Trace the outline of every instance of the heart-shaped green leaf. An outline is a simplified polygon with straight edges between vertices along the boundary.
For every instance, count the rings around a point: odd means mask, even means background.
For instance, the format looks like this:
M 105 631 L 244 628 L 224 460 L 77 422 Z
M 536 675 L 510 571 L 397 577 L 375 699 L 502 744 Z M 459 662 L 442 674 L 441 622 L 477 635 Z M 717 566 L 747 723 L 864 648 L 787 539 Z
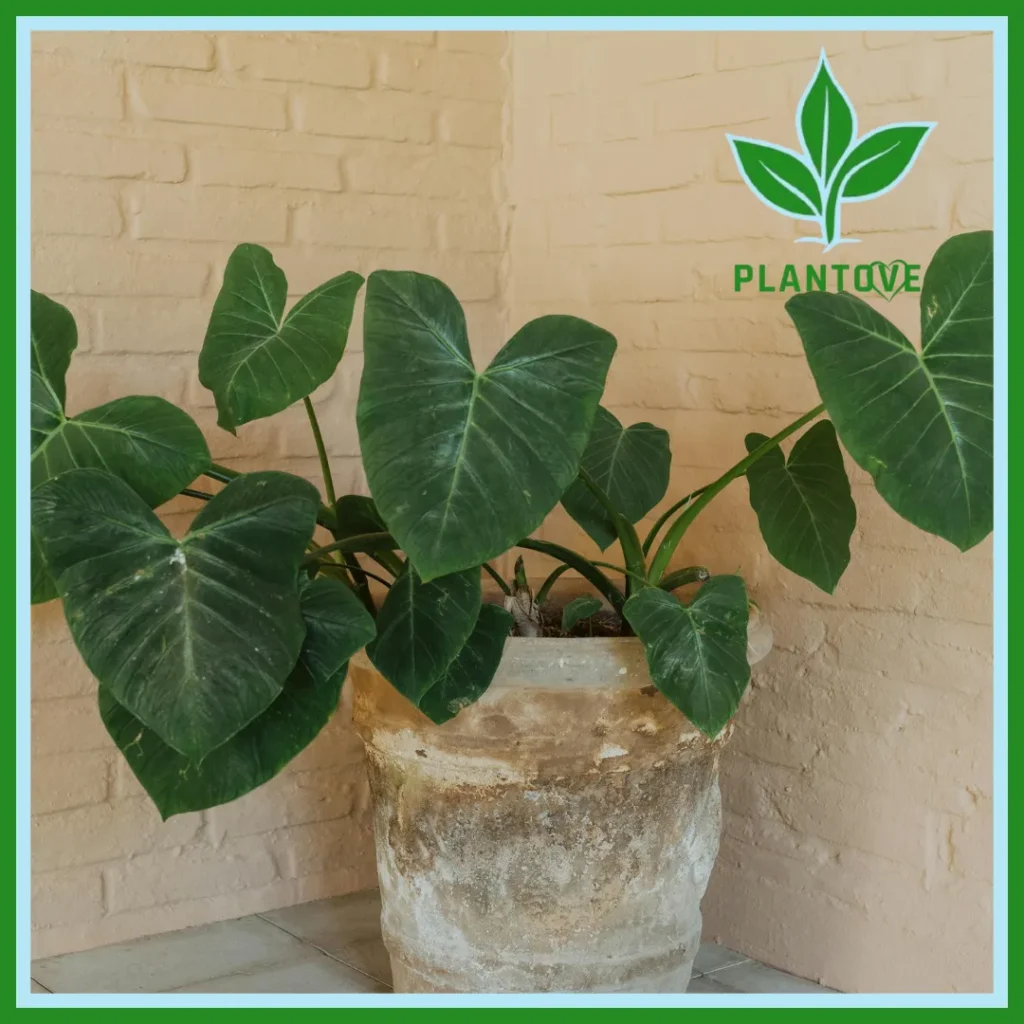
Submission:
M 364 323 L 365 360 L 357 416 L 364 465 L 373 497 L 391 532 L 425 581 L 489 561 L 537 528 L 575 478 L 589 435 L 616 342 L 609 333 L 583 320 L 567 316 L 545 316 L 528 323 L 507 343 L 483 373 L 474 370 L 463 311 L 454 295 L 442 282 L 422 274 L 380 271 L 369 276 Z
M 335 277 L 308 293 L 284 316 L 287 293 L 286 277 L 267 250 L 251 243 L 238 246 L 230 255 L 199 359 L 200 382 L 213 392 L 218 410 L 218 424 L 233 433 L 239 425 L 277 413 L 310 394 L 332 376 L 344 352 L 355 303 L 364 278 L 352 272 Z
M 613 506 L 632 523 L 636 523 L 662 499 L 668 487 L 671 462 L 670 441 L 668 432 L 649 423 L 636 423 L 625 429 L 613 414 L 599 406 L 581 465 L 608 496 Z M 604 507 L 585 483 L 577 477 L 562 497 L 562 505 L 603 551 L 617 539 L 617 531 Z
M 116 701 L 104 686 L 99 689 L 100 712 L 105 726 L 164 819 L 176 814 L 204 809 L 235 800 L 271 779 L 318 735 L 336 709 L 349 658 L 375 635 L 373 620 L 346 585 L 320 577 L 302 588 L 300 609 L 307 629 L 299 658 L 280 695 L 261 714 L 197 765 L 175 751 Z
M 751 504 L 758 517 L 761 532 L 770 553 L 784 566 L 829 593 L 833 592 L 850 559 L 849 543 L 856 521 L 856 511 L 834 427 L 826 420 L 814 425 L 796 441 L 787 460 L 778 446 L 764 455 L 747 470 Z M 746 436 L 747 451 L 752 452 L 769 439 L 765 435 L 753 433 Z
M 833 75 L 824 51 L 820 55 L 818 68 L 799 104 L 797 115 L 797 128 L 803 147 L 822 182 L 827 182 L 856 136 L 857 124 L 855 111 Z
M 169 500 L 210 466 L 210 454 L 200 429 L 186 413 L 161 398 L 136 396 L 119 399 L 69 418 L 65 414 L 65 377 L 78 336 L 70 311 L 39 293 L 32 292 L 31 427 L 31 480 L 33 488 L 67 469 L 92 467 L 105 469 L 121 478 L 152 507 Z M 32 543 L 32 599 L 35 604 L 58 596 L 40 545 Z
M 417 706 L 423 695 L 438 679 L 466 642 L 476 623 L 481 605 L 480 571 L 479 567 L 439 577 L 425 584 L 407 561 L 388 593 L 377 617 L 377 637 L 366 649 L 367 656 L 382 675 L 405 697 Z
M 992 388 L 993 333 L 992 232 L 955 235 L 940 247 L 926 273 L 921 298 L 922 349 L 919 353 L 896 327 L 866 303 L 850 294 L 802 293 L 785 304 L 798 330 L 818 389 L 842 443 L 855 461 L 871 475 L 880 494 L 898 514 L 925 531 L 942 536 L 964 551 L 981 541 L 993 528 L 993 411 Z
M 335 534 L 338 539 L 367 534 L 387 532 L 387 527 L 372 498 L 359 495 L 345 495 L 337 499 L 335 508 L 336 528 Z
M 67 470 L 77 468 L 101 468 L 121 478 L 150 506 L 154 507 L 170 499 L 210 466 L 210 454 L 201 430 L 188 415 L 164 399 L 152 396 L 133 396 L 118 399 L 59 422 L 34 448 L 31 459 L 31 473 L 33 487 Z
M 502 608 L 491 604 L 483 604 L 472 632 L 462 648 L 418 703 L 420 708 L 435 724 L 442 724 L 479 699 L 488 688 L 500 663 L 507 637 L 514 621 L 513 616 Z
M 243 728 L 275 700 L 296 663 L 305 633 L 298 595 L 298 566 L 313 532 L 319 500 L 315 487 L 296 477 L 274 471 L 240 476 L 203 507 L 183 541 L 175 540 L 143 500 L 123 481 L 100 470 L 77 468 L 37 487 L 32 496 L 36 534 L 57 582 L 72 637 L 90 670 L 120 704 L 188 759 L 196 763 Z
M 582 595 L 569 602 L 563 609 L 561 621 L 561 629 L 563 633 L 569 633 L 581 620 L 589 618 L 602 608 L 602 603 L 599 599 L 591 595 Z
M 736 575 L 712 576 L 688 605 L 659 588 L 645 588 L 627 600 L 624 610 L 625 617 L 645 646 L 647 663 L 652 679 L 659 690 L 705 734 L 714 739 L 734 714 L 749 682 L 750 674 L 747 653 L 748 601 L 743 580 Z

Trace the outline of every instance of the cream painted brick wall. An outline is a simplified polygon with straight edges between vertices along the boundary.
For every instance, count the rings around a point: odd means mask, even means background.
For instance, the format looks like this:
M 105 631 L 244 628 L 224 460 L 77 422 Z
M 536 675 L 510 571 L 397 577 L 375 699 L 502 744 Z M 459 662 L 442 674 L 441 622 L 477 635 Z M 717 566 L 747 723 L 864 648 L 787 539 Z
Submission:
M 992 227 L 991 42 L 987 36 L 956 34 L 526 33 L 513 35 L 509 192 L 514 205 L 507 309 L 511 328 L 546 311 L 573 312 L 610 328 L 620 341 L 605 400 L 626 423 L 648 418 L 673 432 L 674 476 L 664 507 L 738 460 L 747 430 L 772 433 L 818 400 L 782 297 L 732 292 L 733 264 L 816 262 L 816 250 L 791 244 L 804 228 L 762 206 L 743 186 L 726 143 L 727 130 L 796 147 L 794 113 L 823 46 L 858 112 L 861 132 L 899 119 L 940 122 L 906 182 L 888 196 L 844 210 L 844 225 L 867 259 L 927 261 L 939 242 L 955 231 Z M 845 990 L 987 990 L 991 984 L 991 544 L 964 555 L 902 522 L 878 497 L 865 474 L 850 466 L 859 516 L 849 568 L 832 598 L 776 565 L 764 549 L 742 482 L 722 493 L 690 530 L 677 561 L 742 573 L 775 626 L 776 650 L 757 670 L 723 766 L 724 837 L 704 909 L 706 935 L 772 964 Z M 541 535 L 591 550 L 589 540 L 558 510 Z M 878 305 L 916 338 L 914 298 Z M 551 567 L 541 555 L 528 562 L 535 578 Z
M 233 438 L 216 427 L 212 397 L 198 384 L 196 362 L 224 262 L 235 244 L 251 240 L 267 245 L 287 274 L 293 298 L 341 271 L 414 267 L 442 275 L 468 301 L 471 323 L 499 322 L 501 137 L 505 36 L 449 33 L 199 34 L 201 33 L 38 33 L 33 40 L 33 286 L 69 306 L 79 324 L 80 342 L 67 385 L 71 412 L 129 393 L 154 393 L 183 404 L 202 426 L 216 458 L 242 468 L 279 467 L 320 481 L 306 418 L 289 413 L 247 425 Z M 109 741 L 96 710 L 95 685 L 69 639 L 58 607 L 44 605 L 33 614 L 33 955 L 44 956 L 355 890 L 375 884 L 370 811 L 360 745 L 350 727 L 347 699 L 319 739 L 270 785 L 228 806 L 162 821 Z M 339 373 L 315 395 L 340 490 L 365 490 L 355 437 L 354 406 L 361 366 L 361 325 L 357 321 Z M 192 504 L 182 498 L 168 506 L 170 528 L 184 531 Z
M 798 226 L 762 207 L 743 187 L 723 138 L 726 130 L 795 145 L 793 113 L 823 44 L 859 112 L 862 131 L 895 120 L 939 120 L 910 179 L 890 196 L 845 211 L 871 258 L 925 261 L 948 233 L 992 226 L 990 41 L 975 34 L 536 33 L 502 33 L 37 35 L 34 59 L 34 286 L 70 305 L 82 335 L 69 386 L 73 410 L 137 390 L 184 402 L 209 436 L 216 456 L 244 469 L 270 464 L 317 479 L 306 421 L 290 413 L 241 427 L 237 440 L 216 429 L 212 397 L 197 384 L 195 362 L 222 265 L 236 241 L 265 240 L 286 271 L 294 297 L 344 269 L 411 268 L 442 276 L 465 302 L 475 349 L 485 358 L 525 319 L 547 312 L 577 312 L 612 330 L 620 340 L 606 401 L 625 420 L 651 419 L 673 432 L 674 476 L 666 504 L 735 462 L 747 430 L 772 431 L 817 402 L 798 339 L 777 297 L 731 292 L 734 262 L 780 264 L 812 255 L 793 248 Z M 678 560 L 743 573 L 776 627 L 776 650 L 756 675 L 724 766 L 725 834 L 705 908 L 707 936 L 843 990 L 985 990 L 991 978 L 991 546 L 961 556 L 900 520 L 877 497 L 865 474 L 851 468 L 858 515 L 851 566 L 832 599 L 777 566 L 765 552 L 742 483 L 724 492 L 691 531 Z M 366 787 L 346 708 L 280 779 L 237 803 L 162 824 L 106 737 L 94 709 L 94 688 L 53 607 L 34 614 L 34 843 L 36 955 L 59 952 L 360 888 L 374 879 Z M 315 396 L 341 489 L 363 489 L 353 417 L 360 364 L 358 319 L 340 373 Z M 585 535 L 557 508 L 541 533 L 589 549 Z M 899 298 L 883 310 L 914 335 L 914 301 Z M 184 530 L 188 502 L 169 506 L 171 529 Z

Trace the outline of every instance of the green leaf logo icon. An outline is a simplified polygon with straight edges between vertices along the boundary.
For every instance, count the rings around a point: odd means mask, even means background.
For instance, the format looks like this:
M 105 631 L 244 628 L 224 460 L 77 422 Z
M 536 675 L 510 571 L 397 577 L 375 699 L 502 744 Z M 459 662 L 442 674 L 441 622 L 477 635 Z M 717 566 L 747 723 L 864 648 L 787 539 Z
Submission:
M 820 243 L 826 252 L 841 243 L 859 240 L 841 237 L 840 212 L 844 204 L 874 199 L 893 189 L 909 171 L 936 122 L 911 122 L 888 125 L 857 138 L 857 116 L 852 104 L 834 76 L 823 49 L 818 67 L 802 97 L 796 114 L 796 128 L 802 149 L 800 153 L 768 142 L 727 134 L 736 163 L 748 187 L 765 205 L 789 217 L 817 222 L 821 235 L 797 240 Z

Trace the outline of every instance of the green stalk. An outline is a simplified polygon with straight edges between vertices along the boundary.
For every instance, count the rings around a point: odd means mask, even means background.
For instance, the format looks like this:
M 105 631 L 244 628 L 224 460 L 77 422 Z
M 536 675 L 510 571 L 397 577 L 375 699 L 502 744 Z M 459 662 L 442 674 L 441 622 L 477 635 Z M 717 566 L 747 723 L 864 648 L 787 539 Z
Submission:
M 665 524 L 671 517 L 675 513 L 701 494 L 706 489 L 706 485 L 693 491 L 675 503 L 660 516 L 648 534 L 643 544 L 643 552 L 645 556 L 648 554 L 655 538 Z
M 653 585 L 658 585 L 679 543 L 690 525 L 707 504 L 732 481 L 744 475 L 750 466 L 792 434 L 824 412 L 823 403 L 799 418 L 765 442 L 704 489 L 700 496 L 682 512 L 672 525 L 661 543 L 652 563 L 648 578 Z
M 535 598 L 536 604 L 541 605 L 545 602 L 554 584 L 562 574 L 568 571 L 571 567 L 566 564 L 561 564 L 554 569 L 544 581 Z
M 711 577 L 706 567 L 694 566 L 677 570 L 664 576 L 658 585 L 660 589 L 670 591 L 682 586 L 696 582 L 705 582 Z
M 240 472 L 216 463 L 211 463 L 208 471 L 203 474 L 219 482 L 225 483 L 229 483 L 234 479 L 243 474 Z
M 646 563 L 637 533 L 633 526 L 614 506 L 609 497 L 582 465 L 579 470 L 579 476 L 599 501 L 611 518 L 616 530 L 630 575 L 646 581 Z
M 511 590 L 506 582 L 501 576 L 489 563 L 485 562 L 482 567 L 491 577 L 497 584 L 505 596 L 511 596 Z
M 368 552 L 370 558 L 381 566 L 395 578 L 401 573 L 403 566 L 403 562 L 401 558 L 390 551 L 377 550 L 373 552 Z
M 310 424 L 317 448 L 324 483 L 328 506 L 333 509 L 337 502 L 334 486 L 333 479 L 323 438 L 315 412 L 309 396 L 303 398 L 303 402 Z
M 364 577 L 375 580 L 390 589 L 392 582 L 373 572 L 364 569 L 353 560 L 352 562 L 347 561 L 344 563 L 347 570 L 352 573 L 357 573 Z M 323 563 L 328 565 L 337 563 Z
M 616 611 L 620 613 L 625 600 L 624 596 L 614 585 L 609 578 L 588 560 L 572 550 L 551 542 L 527 538 L 520 541 L 516 546 L 541 552 L 564 563 L 586 579 L 606 598 Z
M 649 585 L 645 576 L 635 574 L 625 567 L 619 566 L 609 562 L 594 560 L 592 564 L 599 567 L 611 569 L 625 576 L 629 580 L 636 580 L 643 586 Z
M 317 552 L 317 556 L 336 551 L 345 553 L 364 552 L 371 552 L 381 549 L 388 549 L 393 550 L 398 546 L 389 533 L 380 533 L 358 534 L 320 547 Z

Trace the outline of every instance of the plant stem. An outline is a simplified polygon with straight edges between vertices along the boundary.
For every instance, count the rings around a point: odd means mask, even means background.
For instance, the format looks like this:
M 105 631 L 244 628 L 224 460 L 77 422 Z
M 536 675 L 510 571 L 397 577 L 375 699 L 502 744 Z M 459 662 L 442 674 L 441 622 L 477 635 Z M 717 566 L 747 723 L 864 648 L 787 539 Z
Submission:
M 825 407 L 822 403 L 799 418 L 759 446 L 712 483 L 705 487 L 699 497 L 682 512 L 672 525 L 662 541 L 652 562 L 648 578 L 652 584 L 658 585 L 679 543 L 690 525 L 707 504 L 732 481 L 745 474 L 748 468 L 768 452 L 774 449 L 785 439 L 822 413 Z
M 694 566 L 674 571 L 664 576 L 658 585 L 660 589 L 670 591 L 682 586 L 696 582 L 705 582 L 711 577 L 706 567 Z
M 358 573 L 365 577 L 373 579 L 379 582 L 390 589 L 392 582 L 379 575 L 364 569 L 357 564 L 346 562 L 344 568 L 350 572 L 354 573 Z M 343 567 L 335 562 L 331 561 L 323 561 L 316 564 L 326 567 L 332 567 L 339 570 Z
M 551 542 L 527 538 L 520 541 L 516 546 L 541 552 L 562 562 L 579 573 L 599 591 L 620 614 L 625 599 L 623 594 L 615 587 L 611 580 L 587 559 L 572 550 Z
M 498 585 L 505 596 L 511 596 L 512 591 L 508 585 L 498 572 L 488 563 L 484 562 L 482 567 Z
M 660 516 L 648 534 L 643 544 L 643 554 L 648 554 L 655 538 L 662 528 L 672 515 L 698 496 L 706 489 L 707 484 L 690 493 L 675 503 Z
M 242 475 L 240 472 L 216 463 L 211 463 L 210 469 L 203 474 L 219 482 L 225 483 L 229 483 L 234 479 Z
M 200 499 L 206 501 L 213 500 L 211 499 L 215 496 L 210 493 L 189 488 L 183 488 L 180 492 L 181 495 Z
M 645 586 L 648 584 L 645 576 L 635 574 L 627 568 L 603 561 L 593 560 L 591 564 L 601 567 L 611 569 L 622 574 L 629 579 L 636 580 Z
M 368 554 L 371 559 L 388 572 L 395 578 L 399 575 L 402 569 L 402 560 L 388 552 L 378 551 L 380 550 Z
M 554 569 L 545 580 L 536 595 L 535 600 L 538 605 L 542 605 L 546 600 L 552 587 L 559 577 L 569 570 L 572 567 L 563 563 Z
M 646 580 L 646 563 L 635 528 L 614 506 L 610 498 L 585 469 L 581 466 L 579 470 L 579 476 L 599 501 L 612 520 L 617 533 L 630 576 L 635 576 L 642 580 Z
M 336 551 L 345 553 L 364 552 L 371 553 L 376 550 L 385 549 L 393 550 L 398 546 L 390 534 L 381 532 L 355 535 L 320 547 L 316 553 L 317 556 Z
M 310 397 L 303 397 L 303 402 L 310 424 L 318 452 L 328 506 L 333 509 L 337 501 L 328 457 L 319 424 Z

